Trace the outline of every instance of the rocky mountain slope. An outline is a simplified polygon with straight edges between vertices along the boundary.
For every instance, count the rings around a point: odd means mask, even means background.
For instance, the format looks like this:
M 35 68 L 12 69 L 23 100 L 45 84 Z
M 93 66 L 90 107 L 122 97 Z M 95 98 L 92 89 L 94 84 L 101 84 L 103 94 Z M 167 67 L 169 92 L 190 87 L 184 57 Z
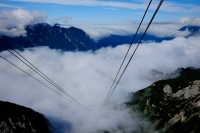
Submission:
M 152 126 L 156 128 L 159 132 L 172 133 L 200 133 L 200 122 L 199 124 L 200 118 L 200 69 L 189 68 L 183 69 L 185 68 L 179 68 L 175 73 L 179 72 L 181 74 L 177 78 L 169 79 L 158 81 L 154 83 L 148 87 L 131 94 L 131 100 L 126 105 L 139 113 L 145 119 L 149 120 L 153 123 Z
M 50 126 L 50 124 L 46 118 L 42 115 L 36 112 L 31 109 L 21 106 L 12 103 L 0 101 L 0 133 L 51 133 L 48 126 Z
M 87 36 L 83 30 L 73 27 L 67 28 L 63 28 L 59 26 L 56 25 L 52 26 L 48 24 L 44 23 L 40 23 L 35 25 L 26 27 L 27 35 L 27 36 L 14 37 L 2 36 L 2 39 L 11 45 L 16 49 L 20 49 L 32 47 L 43 46 L 47 46 L 52 49 L 60 49 L 64 51 L 68 50 L 69 51 L 74 51 L 76 50 L 83 51 L 94 48 L 94 41 Z M 0 51 L 4 50 L 1 46 L 0 48 Z

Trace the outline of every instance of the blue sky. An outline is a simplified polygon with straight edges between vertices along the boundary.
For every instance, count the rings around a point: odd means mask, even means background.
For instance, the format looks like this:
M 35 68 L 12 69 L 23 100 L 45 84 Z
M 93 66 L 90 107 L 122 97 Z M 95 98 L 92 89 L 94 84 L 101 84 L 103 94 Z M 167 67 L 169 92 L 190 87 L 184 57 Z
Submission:
M 21 8 L 32 11 L 32 10 L 36 10 L 44 12 L 48 15 L 48 20 L 61 18 L 62 17 L 68 17 L 71 22 L 108 22 L 128 20 L 133 20 L 138 21 L 140 20 L 149 1 L 150 0 L 0 0 L 0 11 L 5 10 L 11 10 Z M 200 17 L 200 0 L 178 0 L 174 1 L 170 0 L 165 0 L 157 16 L 155 21 L 167 21 L 177 19 L 184 17 L 189 17 L 193 18 L 196 17 Z M 150 15 L 154 10 L 159 1 L 157 0 L 153 0 L 153 2 L 148 15 L 147 18 L 151 17 Z

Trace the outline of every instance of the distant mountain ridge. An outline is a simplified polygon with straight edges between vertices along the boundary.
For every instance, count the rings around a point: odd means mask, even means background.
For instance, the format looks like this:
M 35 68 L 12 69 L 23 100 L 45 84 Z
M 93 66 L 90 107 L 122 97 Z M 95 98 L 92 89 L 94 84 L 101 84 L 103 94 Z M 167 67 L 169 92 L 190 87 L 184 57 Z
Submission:
M 200 26 L 185 26 L 181 28 L 180 27 L 179 31 L 184 31 L 188 30 L 191 34 L 190 33 L 189 37 L 199 33 L 200 31 Z
M 133 38 L 133 35 L 119 36 L 121 35 L 111 35 L 107 37 L 105 37 L 96 42 L 89 37 L 83 30 L 74 27 L 66 28 L 60 27 L 60 25 L 56 24 L 52 26 L 46 23 L 41 23 L 34 25 L 30 25 L 25 28 L 27 32 L 27 36 L 11 37 L 5 36 L 1 36 L 1 38 L 9 44 L 16 49 L 22 50 L 25 48 L 29 48 L 41 46 L 47 46 L 52 49 L 59 49 L 65 51 L 81 51 L 94 50 L 92 51 L 99 49 L 103 47 L 109 47 L 107 46 L 115 47 L 119 45 L 126 44 L 130 44 Z M 174 38 L 175 37 L 170 37 L 160 38 L 152 35 L 146 34 L 143 40 L 143 41 L 147 41 L 160 42 L 164 40 L 170 40 Z M 200 27 L 192 27 L 187 26 L 180 29 L 180 31 L 185 31 L 183 30 L 189 29 L 189 31 L 196 32 L 198 28 L 200 29 Z M 134 43 L 136 43 L 140 40 L 141 34 L 138 34 L 136 38 Z M 0 47 L 0 51 L 4 51 L 4 48 Z
M 200 26 L 191 26 L 187 25 L 189 26 L 185 26 L 179 29 L 179 31 L 186 31 L 187 30 L 191 32 L 198 32 L 200 30 Z
M 28 26 L 26 27 L 27 35 L 26 37 L 21 36 L 19 37 L 14 37 L 2 36 L 3 41 L 4 40 L 11 45 L 16 49 L 18 49 L 22 50 L 23 48 L 27 48 L 41 46 L 47 46 L 52 49 L 60 49 L 64 51 L 68 50 L 69 51 L 74 51 L 76 50 L 83 51 L 94 48 L 95 47 L 94 44 L 93 40 L 89 38 L 90 37 L 86 35 L 85 32 L 77 28 L 73 27 L 67 28 L 63 28 L 56 25 L 54 26 L 44 23 L 40 23 L 32 26 Z M 0 48 L 1 51 L 3 49 L 1 48 Z

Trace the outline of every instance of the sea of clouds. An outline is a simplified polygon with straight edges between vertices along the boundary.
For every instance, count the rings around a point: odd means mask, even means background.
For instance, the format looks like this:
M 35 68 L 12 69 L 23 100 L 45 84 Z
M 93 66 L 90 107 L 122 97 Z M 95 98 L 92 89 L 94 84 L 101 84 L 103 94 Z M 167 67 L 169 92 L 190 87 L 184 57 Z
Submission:
M 165 74 L 174 72 L 179 67 L 192 67 L 200 68 L 200 44 L 199 46 L 200 39 L 199 35 L 189 37 L 185 37 L 187 33 L 180 35 L 177 31 L 169 32 L 170 26 L 177 29 L 183 26 L 179 23 L 190 23 L 188 19 L 169 25 L 166 24 L 166 29 L 158 35 L 167 36 L 174 36 L 175 38 L 169 41 L 162 41 L 161 43 L 145 42 L 141 44 L 127 69 L 120 83 L 111 99 L 108 103 L 104 110 L 99 111 L 119 68 L 122 61 L 129 46 L 128 44 L 121 45 L 114 48 L 109 47 L 100 49 L 94 52 L 90 51 L 80 52 L 64 52 L 60 50 L 49 49 L 48 47 L 39 47 L 26 49 L 19 52 L 40 70 L 83 105 L 90 109 L 90 111 L 86 110 L 75 105 L 69 101 L 61 97 L 38 82 L 11 65 L 1 58 L 0 59 L 0 100 L 16 103 L 31 108 L 44 114 L 57 129 L 56 133 L 95 133 L 103 130 L 107 130 L 113 133 L 132 132 L 130 131 L 138 132 L 142 129 L 147 129 L 153 133 L 149 122 L 143 120 L 135 113 L 123 105 L 128 101 L 130 92 L 134 92 L 150 85 L 160 79 L 155 75 L 149 75 L 152 69 L 159 70 Z M 4 20 L 1 19 L 4 25 L 0 27 L 1 34 L 12 36 L 25 35 L 24 29 L 27 24 L 33 24 L 41 22 L 39 18 L 46 18 L 46 14 L 35 11 L 32 12 L 21 9 L 16 10 L 1 12 L 0 17 L 4 17 Z M 0 55 L 4 57 L 18 66 L 33 76 L 37 78 L 55 90 L 55 88 L 18 60 L 7 51 L 2 51 Z M 4 14 L 17 12 L 34 15 L 36 19 L 28 19 L 24 23 L 6 24 L 8 18 Z M 107 33 L 102 30 L 93 30 L 95 36 L 92 38 L 100 38 L 113 32 L 112 26 Z M 92 30 L 89 26 L 88 30 L 83 26 L 90 36 Z M 24 32 L 12 32 L 13 27 Z M 157 30 L 152 28 L 148 31 L 155 34 Z M 134 44 L 131 49 L 128 60 L 136 45 Z M 115 32 L 115 33 L 124 34 L 130 31 Z M 163 28 L 164 24 L 159 24 L 156 26 Z M 113 29 L 120 29 L 120 27 L 115 26 Z M 2 29 L 8 30 L 4 34 Z M 10 28 L 9 25 L 15 25 Z M 176 28 L 175 25 L 181 26 Z M 128 63 L 126 59 L 125 64 Z M 129 29 L 128 27 L 123 29 Z
M 149 126 L 148 122 L 143 121 L 133 112 L 128 109 L 126 109 L 123 103 L 129 100 L 128 94 L 148 86 L 159 78 L 152 75 L 148 75 L 150 70 L 155 69 L 161 71 L 166 74 L 174 71 L 180 67 L 187 67 L 191 66 L 199 68 L 200 56 L 200 44 L 199 46 L 200 36 L 186 38 L 182 37 L 178 37 L 170 41 L 164 41 L 160 43 L 145 43 L 141 44 L 115 92 L 105 109 L 100 112 L 98 112 L 105 98 L 128 48 L 126 44 L 112 48 L 110 47 L 101 49 L 94 52 L 89 51 L 85 52 L 63 52 L 59 50 L 53 50 L 46 47 L 31 48 L 19 52 L 56 83 L 63 89 L 80 102 L 91 110 L 89 111 L 79 107 L 66 100 L 36 81 L 6 62 L 2 59 L 0 59 L 0 79 L 1 83 L 0 92 L 0 100 L 13 102 L 31 108 L 44 114 L 50 118 L 58 119 L 70 124 L 71 126 L 65 130 L 74 133 L 83 132 L 81 133 L 95 132 L 98 130 L 107 130 L 113 132 L 122 130 L 125 132 L 133 131 L 138 132 L 141 127 L 148 128 Z M 6 51 L 2 51 L 0 55 L 4 57 L 35 77 L 39 79 L 52 88 L 54 87 L 50 85 L 35 73 Z M 63 126 L 62 131 L 67 127 Z M 131 51 L 135 48 L 134 44 Z

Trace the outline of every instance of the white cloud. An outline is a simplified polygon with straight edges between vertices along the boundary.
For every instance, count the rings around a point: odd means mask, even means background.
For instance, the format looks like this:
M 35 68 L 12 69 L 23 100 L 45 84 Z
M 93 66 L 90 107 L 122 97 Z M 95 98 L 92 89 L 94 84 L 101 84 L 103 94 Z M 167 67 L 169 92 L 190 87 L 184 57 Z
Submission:
M 124 2 L 114 1 L 90 0 L 65 0 L 67 1 L 59 0 L 9 0 L 12 1 L 26 2 L 41 3 L 48 3 L 64 5 L 73 5 L 90 6 L 102 6 L 118 8 L 124 8 L 136 10 L 137 9 L 146 9 L 147 3 L 150 1 L 138 1 Z M 166 2 L 164 1 L 162 6 L 160 10 L 167 12 L 199 12 L 200 10 L 200 6 L 193 5 L 189 4 L 181 4 L 173 2 Z M 158 2 L 157 0 L 152 2 L 152 6 L 149 8 L 155 10 L 157 6 L 159 1 Z
M 55 4 L 68 5 L 74 5 L 91 6 L 103 6 L 114 7 L 121 8 L 138 9 L 144 9 L 146 8 L 146 4 L 136 4 L 125 2 L 120 2 L 108 1 L 92 0 L 69 0 L 65 1 L 61 0 L 10 0 L 13 1 L 27 2 L 42 3 L 51 3 Z
M 159 37 L 186 37 L 191 34 L 188 30 L 184 31 L 179 31 L 179 29 L 183 27 L 184 25 L 185 27 L 185 25 L 178 23 L 155 23 L 153 24 L 152 24 L 147 32 L 148 34 L 153 35 Z
M 63 27 L 67 27 L 74 26 L 79 28 L 85 31 L 90 37 L 96 41 L 97 41 L 102 38 L 111 35 L 130 35 L 135 34 L 135 30 L 136 32 L 138 25 L 139 27 L 139 23 L 132 20 L 125 20 L 120 22 L 106 23 L 95 22 L 93 23 L 73 23 L 69 21 L 68 24 L 64 25 L 63 26 Z M 152 23 L 147 32 L 147 34 L 153 35 L 159 37 L 186 37 L 191 34 L 188 30 L 184 31 L 180 31 L 178 30 L 184 26 L 191 25 L 196 26 L 200 26 L 200 18 L 189 18 L 186 17 L 168 22 L 156 22 Z M 147 26 L 147 23 L 143 23 L 139 31 L 141 34 L 144 32 Z
M 194 18 L 184 17 L 182 18 L 177 20 L 177 23 L 180 23 L 186 25 L 191 25 L 194 26 L 192 25 L 196 26 L 200 26 L 200 18 Z
M 13 36 L 18 36 L 22 35 L 25 36 L 26 34 L 25 26 L 34 24 L 38 23 L 43 22 L 46 20 L 47 16 L 46 14 L 38 11 L 29 11 L 22 9 L 18 9 L 14 10 L 4 10 L 0 12 L 0 24 L 1 22 L 0 29 L 0 35 Z
M 0 100 L 9 101 L 29 107 L 46 115 L 70 122 L 72 125 L 72 133 L 86 133 L 104 129 L 113 132 L 117 131 L 120 132 L 121 127 L 126 132 L 135 131 L 137 133 L 141 125 L 145 128 L 149 127 L 147 122 L 142 121 L 135 113 L 129 114 L 130 110 L 124 108 L 121 104 L 127 101 L 128 92 L 136 91 L 149 85 L 154 81 L 158 80 L 158 76 L 149 80 L 149 70 L 155 69 L 163 72 L 164 73 L 171 73 L 179 67 L 190 67 L 188 66 L 200 67 L 200 54 L 199 56 L 200 48 L 200 36 L 186 38 L 182 37 L 178 37 L 170 41 L 164 41 L 161 43 L 146 43 L 141 44 L 132 60 L 119 85 L 105 110 L 98 112 L 98 110 L 102 104 L 104 99 L 105 98 L 122 60 L 128 48 L 128 45 L 122 45 L 115 48 L 103 48 L 93 53 L 89 51 L 87 52 L 62 52 L 50 49 L 46 47 L 28 49 L 20 53 L 52 79 L 62 88 L 83 104 L 93 110 L 89 111 L 80 108 L 72 104 L 32 79 L 1 59 L 0 60 L 0 79 L 1 83 L 0 92 Z M 7 52 L 5 51 L 0 53 L 0 54 L 36 77 L 45 82 L 20 62 Z M 131 50 L 131 52 L 135 48 L 135 44 Z
M 114 23 L 100 23 L 96 22 L 94 23 L 75 23 L 71 24 L 69 23 L 68 25 L 72 25 L 81 29 L 85 31 L 90 37 L 96 41 L 97 41 L 102 38 L 111 35 L 128 35 L 133 34 L 136 30 L 137 26 L 136 28 L 137 23 L 136 22 L 131 24 L 129 23 L 124 22 Z M 63 26 L 65 27 L 64 24 Z M 68 27 L 70 26 L 66 26 Z
M 22 7 L 18 6 L 8 4 L 0 3 L 0 7 L 4 7 L 13 8 L 20 8 Z

